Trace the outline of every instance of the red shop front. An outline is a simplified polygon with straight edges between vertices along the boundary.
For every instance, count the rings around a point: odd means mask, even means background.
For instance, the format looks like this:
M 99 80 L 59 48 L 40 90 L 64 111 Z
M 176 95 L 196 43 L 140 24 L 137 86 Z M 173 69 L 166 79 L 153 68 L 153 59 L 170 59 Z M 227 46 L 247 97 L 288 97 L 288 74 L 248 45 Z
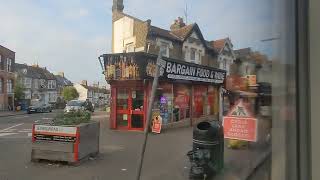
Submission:
M 163 128 L 189 126 L 198 121 L 207 120 L 218 120 L 219 114 L 219 94 L 220 88 L 224 81 L 225 72 L 221 70 L 207 67 L 167 58 L 163 58 L 167 65 L 161 70 L 160 79 L 152 109 L 160 111 L 162 119 Z M 115 54 L 103 55 L 106 79 L 111 87 L 111 102 L 110 129 L 131 130 L 144 130 L 148 105 L 155 68 L 156 56 L 144 53 L 128 53 L 124 54 Z M 200 73 L 202 69 L 213 75 L 205 78 Z M 176 71 L 175 66 L 186 71 Z

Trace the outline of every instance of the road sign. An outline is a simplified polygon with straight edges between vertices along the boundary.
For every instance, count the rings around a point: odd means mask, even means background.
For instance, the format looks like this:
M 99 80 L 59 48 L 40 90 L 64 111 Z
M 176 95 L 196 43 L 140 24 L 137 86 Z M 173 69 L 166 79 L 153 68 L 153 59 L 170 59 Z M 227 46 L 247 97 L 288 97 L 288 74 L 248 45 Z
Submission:
M 225 138 L 230 139 L 235 139 L 247 141 L 256 142 L 257 140 L 257 120 L 253 115 L 250 110 L 247 104 L 244 103 L 242 99 L 236 103 L 236 104 L 223 119 L 224 135 Z
M 224 131 L 224 137 L 228 139 L 234 139 L 247 141 L 256 142 L 257 140 L 257 120 L 254 118 L 250 118 L 232 117 L 224 117 L 223 123 Z
M 227 116 L 242 117 L 254 117 L 253 113 L 251 112 L 249 107 L 248 104 L 244 103 L 242 99 L 238 101 L 237 101 L 233 107 L 231 109 L 227 115 Z

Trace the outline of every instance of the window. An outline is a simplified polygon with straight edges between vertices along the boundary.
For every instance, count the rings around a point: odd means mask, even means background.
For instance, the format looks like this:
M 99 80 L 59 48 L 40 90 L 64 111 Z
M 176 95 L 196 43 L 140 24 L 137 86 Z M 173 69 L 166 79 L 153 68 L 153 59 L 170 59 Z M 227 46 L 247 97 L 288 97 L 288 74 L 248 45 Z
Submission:
M 161 51 L 162 56 L 167 57 L 169 57 L 169 43 L 165 42 L 161 42 L 160 49 L 160 53 Z
M 24 78 L 24 83 L 23 83 L 26 89 L 27 88 L 31 88 L 32 86 L 32 79 L 30 78 Z
M 132 43 L 130 43 L 126 45 L 126 52 L 134 52 L 135 50 L 134 44 Z
M 9 58 L 7 58 L 7 72 L 11 72 L 12 68 L 12 60 Z
M 12 80 L 8 79 L 10 80 L 7 80 L 7 93 L 12 93 L 13 91 L 13 85 Z
M 56 93 L 52 92 L 50 92 L 49 95 L 49 102 L 55 102 L 56 100 Z
M 34 79 L 33 81 L 34 89 L 38 89 L 39 87 L 39 80 L 38 79 Z
M 3 92 L 3 81 L 0 77 L 0 94 L 4 93 Z
M 2 68 L 3 66 L 3 62 L 1 54 L 0 57 L 0 70 L 4 69 Z
M 191 62 L 195 63 L 196 59 L 196 49 L 192 48 L 191 47 L 190 54 L 190 62 Z
M 49 80 L 48 83 L 48 89 L 55 89 L 56 87 L 56 81 L 54 80 Z

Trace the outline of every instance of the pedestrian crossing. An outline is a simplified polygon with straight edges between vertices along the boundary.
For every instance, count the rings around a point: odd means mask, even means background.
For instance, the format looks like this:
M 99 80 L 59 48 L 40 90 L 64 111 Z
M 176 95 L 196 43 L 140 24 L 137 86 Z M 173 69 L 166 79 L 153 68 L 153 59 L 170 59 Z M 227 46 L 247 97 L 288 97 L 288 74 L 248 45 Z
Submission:
M 29 127 L 32 127 L 32 124 L 28 124 L 20 123 L 18 124 L 13 124 L 3 129 L 0 129 L 0 139 L 7 138 L 26 138 L 30 137 L 31 139 L 32 133 L 32 129 Z

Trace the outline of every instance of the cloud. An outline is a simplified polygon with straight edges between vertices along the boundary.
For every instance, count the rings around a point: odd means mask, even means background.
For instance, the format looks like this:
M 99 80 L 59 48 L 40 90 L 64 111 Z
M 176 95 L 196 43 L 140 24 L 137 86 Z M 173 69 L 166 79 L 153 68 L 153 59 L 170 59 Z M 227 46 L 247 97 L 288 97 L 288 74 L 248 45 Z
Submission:
M 38 62 L 40 66 L 45 66 L 53 72 L 65 71 L 66 76 L 75 82 L 78 82 L 83 79 L 87 79 L 89 82 L 98 81 L 105 83 L 100 65 L 97 59 L 98 56 L 106 52 L 110 47 L 111 40 L 106 31 L 103 34 L 99 29 L 98 33 L 94 30 L 98 27 L 94 26 L 80 29 L 76 26 L 72 27 L 65 24 L 66 19 L 59 17 L 56 18 L 49 13 L 51 12 L 42 11 L 40 7 L 31 3 L 5 3 L 0 6 L 0 11 L 5 14 L 0 17 L 0 22 L 4 23 L 0 30 L 0 43 L 16 52 L 16 61 L 19 63 L 26 63 L 30 64 Z M 78 17 L 89 15 L 85 9 L 78 9 Z M 89 23 L 84 22 L 84 27 Z M 16 9 L 12 12 L 10 9 Z M 90 30 L 94 32 L 87 33 Z

